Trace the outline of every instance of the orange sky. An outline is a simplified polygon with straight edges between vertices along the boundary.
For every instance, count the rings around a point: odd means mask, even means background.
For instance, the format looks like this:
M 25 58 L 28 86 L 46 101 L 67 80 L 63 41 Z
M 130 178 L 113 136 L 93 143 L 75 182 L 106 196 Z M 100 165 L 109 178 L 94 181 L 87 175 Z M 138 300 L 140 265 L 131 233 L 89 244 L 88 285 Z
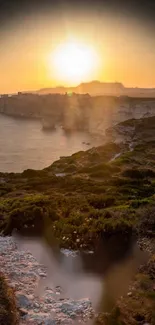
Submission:
M 61 44 L 65 44 L 71 37 L 85 45 L 94 49 L 99 58 L 99 64 L 96 70 L 90 75 L 86 77 L 80 82 L 97 79 L 101 81 L 120 81 L 126 86 L 155 87 L 155 46 L 153 38 L 145 26 L 131 18 L 123 17 L 115 19 L 114 16 L 104 15 L 96 16 L 95 14 L 75 13 L 71 12 L 66 14 L 66 16 L 60 16 L 59 12 L 51 16 L 47 14 L 42 15 L 27 17 L 0 31 L 0 41 L 1 45 L 0 56 L 0 93 L 8 93 L 26 90 L 33 90 L 51 86 L 60 85 L 62 82 L 56 74 L 49 63 L 49 55 Z M 69 84 L 66 79 L 65 85 L 75 85 L 74 81 Z

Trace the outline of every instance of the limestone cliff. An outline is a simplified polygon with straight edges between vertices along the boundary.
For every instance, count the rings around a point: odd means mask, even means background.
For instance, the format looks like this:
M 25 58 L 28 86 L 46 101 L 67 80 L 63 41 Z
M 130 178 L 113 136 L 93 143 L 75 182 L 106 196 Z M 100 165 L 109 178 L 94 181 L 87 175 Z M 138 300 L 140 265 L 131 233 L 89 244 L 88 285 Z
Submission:
M 51 122 L 52 127 L 61 125 L 65 130 L 84 130 L 93 133 L 104 134 L 106 129 L 116 124 L 129 119 L 138 119 L 144 117 L 155 116 L 155 99 L 147 98 L 116 97 L 112 96 L 96 96 L 92 97 L 88 94 L 83 95 L 73 94 L 69 95 L 67 94 L 63 95 L 57 94 L 44 95 L 30 94 L 17 94 L 19 95 L 7 96 L 1 96 L 0 101 L 0 112 L 5 114 L 27 118 L 38 118 L 42 121 L 44 119 Z

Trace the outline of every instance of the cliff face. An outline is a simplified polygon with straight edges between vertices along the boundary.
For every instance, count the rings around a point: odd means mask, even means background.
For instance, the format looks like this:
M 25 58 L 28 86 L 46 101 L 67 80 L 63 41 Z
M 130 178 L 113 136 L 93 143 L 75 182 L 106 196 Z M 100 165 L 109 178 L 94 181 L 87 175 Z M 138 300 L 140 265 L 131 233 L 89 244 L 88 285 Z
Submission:
M 111 126 L 128 119 L 138 119 L 144 117 L 155 116 L 155 99 L 147 98 L 113 97 L 115 96 L 100 96 L 92 97 L 88 94 L 84 95 L 79 95 L 75 94 L 69 95 L 64 95 L 56 94 L 50 95 L 22 94 L 10 96 L 5 96 L 0 98 L 0 112 L 9 115 L 24 117 L 29 117 L 43 119 L 52 121 L 52 125 L 60 125 L 67 130 L 85 130 L 94 133 L 104 134 L 105 130 Z

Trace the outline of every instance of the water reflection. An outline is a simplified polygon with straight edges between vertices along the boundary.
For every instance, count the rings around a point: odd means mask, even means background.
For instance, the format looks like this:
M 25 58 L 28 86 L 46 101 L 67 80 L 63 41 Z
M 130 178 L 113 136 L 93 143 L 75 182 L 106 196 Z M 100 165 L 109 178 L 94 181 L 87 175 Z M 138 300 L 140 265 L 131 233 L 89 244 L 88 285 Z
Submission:
M 32 237 L 32 234 L 22 236 L 14 232 L 14 238 L 19 248 L 23 250 L 28 249 L 39 262 L 47 267 L 47 278 L 39 283 L 39 287 L 37 289 L 37 294 L 42 295 L 46 286 L 53 287 L 59 286 L 63 289 L 60 298 L 69 298 L 76 299 L 89 298 L 96 312 L 109 312 L 118 298 L 128 292 L 130 283 L 139 266 L 147 260 L 147 255 L 141 251 L 131 237 L 128 242 L 123 238 L 112 238 L 112 240 L 100 243 L 92 255 L 83 251 L 75 253 L 61 250 L 55 245 L 47 245 L 47 243 L 39 237 Z
M 93 137 L 89 134 L 85 132 L 74 132 L 68 135 L 60 128 L 57 129 L 52 132 L 43 132 L 40 121 L 36 120 L 19 119 L 3 115 L 0 114 L 0 149 L 1 147 L 0 156 L 0 172 L 21 172 L 25 169 L 31 168 L 34 169 L 41 169 L 47 167 L 61 156 L 67 156 L 81 150 L 87 150 L 89 147 L 81 142 L 91 142 L 91 146 L 97 146 L 103 143 L 103 139 L 99 137 L 97 138 Z

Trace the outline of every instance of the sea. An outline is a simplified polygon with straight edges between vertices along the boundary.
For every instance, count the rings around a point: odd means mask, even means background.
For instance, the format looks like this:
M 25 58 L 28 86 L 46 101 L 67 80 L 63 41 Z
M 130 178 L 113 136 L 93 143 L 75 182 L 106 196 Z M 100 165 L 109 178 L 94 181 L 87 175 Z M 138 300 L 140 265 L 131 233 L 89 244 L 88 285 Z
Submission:
M 97 136 L 93 136 L 89 133 L 85 132 L 74 132 L 70 134 L 66 134 L 62 128 L 60 127 L 53 131 L 49 130 L 43 130 L 41 121 L 33 119 L 29 119 L 13 117 L 0 114 L 0 172 L 21 172 L 26 169 L 35 169 L 37 170 L 42 169 L 50 165 L 62 156 L 68 156 L 76 152 L 83 150 L 87 150 L 94 146 L 100 145 L 103 143 L 103 139 Z

